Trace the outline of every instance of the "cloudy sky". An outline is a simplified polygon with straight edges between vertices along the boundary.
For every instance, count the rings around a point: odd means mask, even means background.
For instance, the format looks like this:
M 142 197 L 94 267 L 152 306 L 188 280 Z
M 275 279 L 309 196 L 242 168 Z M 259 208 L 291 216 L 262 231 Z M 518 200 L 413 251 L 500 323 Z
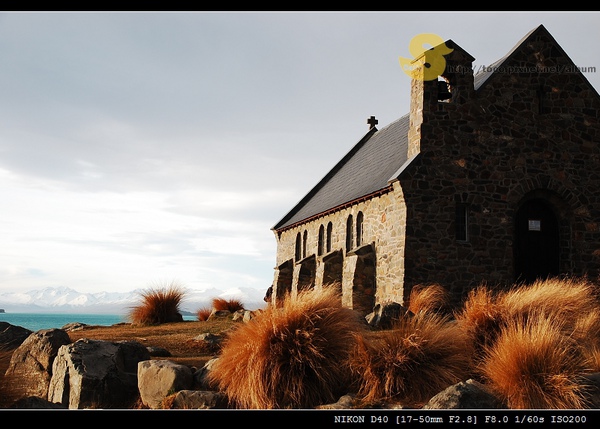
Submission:
M 476 58 L 475 67 L 488 65 L 506 54 L 525 34 L 542 23 L 579 67 L 598 67 L 598 72 L 584 75 L 600 91 L 600 15 L 596 13 L 485 13 L 375 12 L 283 13 L 156 12 L 30 13 L 0 12 L 0 269 L 0 292 L 33 290 L 49 286 L 68 286 L 82 292 L 127 291 L 175 281 L 190 289 L 250 287 L 265 290 L 272 283 L 276 244 L 271 227 L 368 131 L 367 118 L 375 114 L 381 128 L 409 111 L 409 78 L 399 66 L 399 57 L 410 57 L 409 42 L 419 33 L 432 33 L 452 40 Z

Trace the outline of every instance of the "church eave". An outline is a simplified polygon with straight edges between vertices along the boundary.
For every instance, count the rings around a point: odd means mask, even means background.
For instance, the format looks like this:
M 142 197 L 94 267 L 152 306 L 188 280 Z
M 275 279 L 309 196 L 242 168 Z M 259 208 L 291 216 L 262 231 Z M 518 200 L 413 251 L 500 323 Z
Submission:
M 286 226 L 279 228 L 273 228 L 271 229 L 279 234 L 285 231 L 313 221 L 317 219 L 352 206 L 354 205 L 368 200 L 385 194 L 389 192 L 393 189 L 393 185 L 391 184 L 387 186 L 369 194 L 360 197 L 331 208 L 327 210 L 309 217 L 302 220 Z

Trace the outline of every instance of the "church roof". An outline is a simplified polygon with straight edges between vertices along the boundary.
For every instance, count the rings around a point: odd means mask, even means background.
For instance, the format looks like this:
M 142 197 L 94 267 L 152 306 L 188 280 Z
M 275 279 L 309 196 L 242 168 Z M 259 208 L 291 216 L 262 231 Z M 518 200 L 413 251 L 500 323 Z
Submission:
M 388 186 L 390 179 L 394 178 L 398 168 L 406 162 L 407 151 L 409 115 L 405 115 L 379 130 L 375 127 L 370 130 L 302 200 L 281 220 L 272 228 L 277 230 L 288 226 L 382 189 Z

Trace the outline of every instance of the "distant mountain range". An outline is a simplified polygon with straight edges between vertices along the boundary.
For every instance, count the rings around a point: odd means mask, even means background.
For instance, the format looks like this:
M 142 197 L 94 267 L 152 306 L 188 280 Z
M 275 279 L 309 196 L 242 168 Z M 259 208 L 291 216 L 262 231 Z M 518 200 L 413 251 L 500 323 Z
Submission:
M 23 292 L 0 292 L 0 308 L 9 313 L 76 313 L 99 314 L 126 314 L 129 310 L 142 302 L 142 293 L 146 291 L 141 289 L 127 292 L 108 292 L 88 293 L 80 292 L 67 287 L 50 287 L 42 289 Z M 191 289 L 185 289 L 185 294 L 180 306 L 183 313 L 195 313 L 198 309 L 210 307 L 213 298 L 234 299 L 239 300 L 246 309 L 253 310 L 265 307 L 264 297 L 266 290 L 259 290 L 252 288 L 233 288 L 226 290 L 208 288 L 203 290 Z

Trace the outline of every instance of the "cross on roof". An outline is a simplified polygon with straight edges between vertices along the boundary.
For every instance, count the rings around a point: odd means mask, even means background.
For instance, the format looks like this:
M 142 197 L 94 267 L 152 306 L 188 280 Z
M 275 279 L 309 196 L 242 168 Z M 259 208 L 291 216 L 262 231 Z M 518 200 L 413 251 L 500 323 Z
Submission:
M 374 117 L 376 116 L 370 116 L 370 118 L 368 118 L 367 123 L 370 127 L 368 128 L 370 129 L 374 128 L 378 123 L 378 120 Z

